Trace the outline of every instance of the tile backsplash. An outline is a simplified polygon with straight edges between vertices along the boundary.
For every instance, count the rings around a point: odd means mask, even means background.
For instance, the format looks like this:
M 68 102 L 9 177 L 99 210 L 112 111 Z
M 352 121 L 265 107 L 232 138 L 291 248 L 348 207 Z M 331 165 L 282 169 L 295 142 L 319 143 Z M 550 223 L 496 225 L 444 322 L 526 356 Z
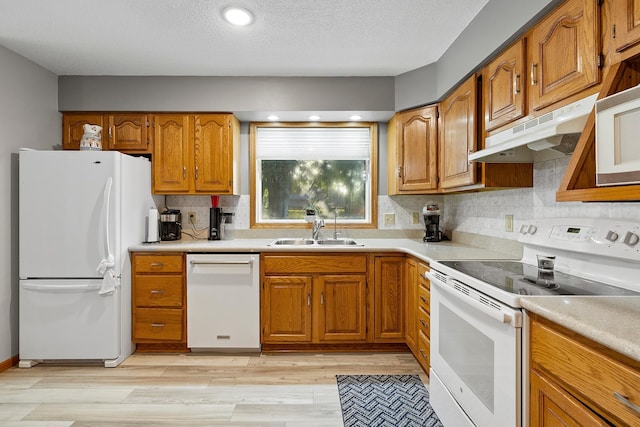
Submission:
M 451 237 L 452 231 L 477 234 L 513 240 L 517 240 L 519 226 L 532 219 L 554 217 L 579 217 L 628 219 L 640 221 L 640 203 L 607 203 L 555 202 L 555 194 L 569 161 L 569 157 L 561 159 L 537 163 L 534 166 L 534 188 L 503 190 L 472 193 L 426 196 L 378 196 L 378 230 L 367 230 L 367 237 L 420 237 L 423 229 L 421 211 L 423 206 L 434 203 L 439 205 L 442 213 L 441 223 L 446 234 Z M 184 229 L 192 227 L 188 223 L 188 212 L 196 212 L 196 229 L 207 229 L 209 221 L 210 196 L 166 196 L 166 203 L 168 207 L 180 209 L 183 215 Z M 263 233 L 256 230 L 249 231 L 249 194 L 238 196 L 220 196 L 220 205 L 225 212 L 234 212 L 234 229 L 244 231 L 238 234 L 246 238 Z M 505 215 L 513 215 L 513 232 L 505 232 Z M 394 214 L 396 222 L 392 225 L 384 225 L 384 214 Z M 418 223 L 414 225 L 412 215 L 417 212 L 419 217 Z

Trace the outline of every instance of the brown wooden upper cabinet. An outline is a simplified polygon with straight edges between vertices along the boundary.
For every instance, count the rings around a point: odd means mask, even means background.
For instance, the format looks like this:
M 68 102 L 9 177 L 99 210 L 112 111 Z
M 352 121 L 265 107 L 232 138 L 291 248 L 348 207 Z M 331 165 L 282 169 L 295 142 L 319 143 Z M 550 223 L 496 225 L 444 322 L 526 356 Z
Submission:
M 103 127 L 103 149 L 107 149 L 108 146 L 105 141 L 105 131 L 106 125 L 105 117 L 100 113 L 64 113 L 63 115 L 62 134 L 62 146 L 64 150 L 79 150 L 81 139 L 84 133 L 83 125 L 88 124 L 97 125 Z
M 477 81 L 474 74 L 457 88 L 440 104 L 439 143 L 439 165 L 440 187 L 445 189 L 474 184 L 476 179 L 476 162 L 468 162 L 468 154 L 475 151 L 477 139 L 476 119 L 477 91 Z
M 389 195 L 402 194 L 423 194 L 435 192 L 438 187 L 437 154 L 437 106 L 434 105 L 397 113 L 389 123 L 388 149 L 389 154 L 388 187 Z
M 603 31 L 604 51 L 607 56 L 606 61 L 608 65 L 630 58 L 640 53 L 640 0 L 610 0 L 605 4 L 605 8 L 603 12 Z
M 159 114 L 153 117 L 154 129 L 153 184 L 153 192 L 160 194 L 237 194 L 239 190 L 238 174 L 233 172 L 239 170 L 239 122 L 232 114 L 198 114 L 194 115 L 176 114 Z
M 600 82 L 599 56 L 601 52 L 600 45 L 600 16 L 597 0 L 568 0 L 549 14 L 532 29 L 528 37 L 528 62 L 530 70 L 529 82 L 530 86 L 529 97 L 530 112 L 537 111 L 597 84 Z
M 523 38 L 507 49 L 483 69 L 483 90 L 485 130 L 489 131 L 523 117 L 527 114 L 526 103 L 527 78 L 526 73 L 526 39 Z
M 117 115 L 107 115 L 108 130 L 103 130 L 103 141 L 107 141 L 108 149 L 122 152 L 143 153 L 150 153 L 152 148 L 149 116 L 146 114 L 117 114 Z

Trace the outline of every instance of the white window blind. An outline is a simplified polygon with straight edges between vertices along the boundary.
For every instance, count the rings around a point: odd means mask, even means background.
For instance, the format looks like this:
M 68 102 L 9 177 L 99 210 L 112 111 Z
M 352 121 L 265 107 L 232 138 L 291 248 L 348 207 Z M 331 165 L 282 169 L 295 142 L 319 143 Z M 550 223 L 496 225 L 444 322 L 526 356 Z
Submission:
M 370 160 L 371 135 L 369 127 L 347 128 L 329 128 L 325 127 L 307 128 L 291 128 L 281 127 L 277 128 L 259 127 L 256 131 L 256 160 Z

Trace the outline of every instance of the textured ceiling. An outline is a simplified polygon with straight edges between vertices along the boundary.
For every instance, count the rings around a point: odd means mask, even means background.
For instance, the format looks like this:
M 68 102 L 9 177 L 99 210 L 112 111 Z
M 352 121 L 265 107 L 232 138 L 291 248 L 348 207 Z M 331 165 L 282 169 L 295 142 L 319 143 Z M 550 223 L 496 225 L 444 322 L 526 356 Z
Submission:
M 489 0 L 228 0 L 0 0 L 0 44 L 60 75 L 178 75 L 201 76 L 394 76 L 436 61 Z M 221 20 L 220 10 L 229 5 L 239 5 L 250 9 L 255 15 L 255 24 L 246 28 L 235 28 Z

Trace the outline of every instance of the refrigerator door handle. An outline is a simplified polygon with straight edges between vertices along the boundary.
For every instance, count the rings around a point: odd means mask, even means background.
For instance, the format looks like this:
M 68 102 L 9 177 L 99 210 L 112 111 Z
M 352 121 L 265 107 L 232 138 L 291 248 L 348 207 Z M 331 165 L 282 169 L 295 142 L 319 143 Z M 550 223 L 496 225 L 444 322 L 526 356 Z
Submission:
M 24 283 L 20 285 L 22 288 L 27 290 L 44 291 L 94 291 L 99 289 L 101 285 L 99 284 L 68 285 L 39 284 L 28 283 Z
M 108 177 L 105 184 L 103 210 L 104 208 L 105 226 L 104 228 L 106 241 L 106 253 L 104 258 L 103 258 L 98 266 L 97 271 L 104 275 L 107 269 L 112 269 L 115 265 L 115 260 L 111 251 L 110 232 L 110 203 L 113 179 L 112 177 Z

